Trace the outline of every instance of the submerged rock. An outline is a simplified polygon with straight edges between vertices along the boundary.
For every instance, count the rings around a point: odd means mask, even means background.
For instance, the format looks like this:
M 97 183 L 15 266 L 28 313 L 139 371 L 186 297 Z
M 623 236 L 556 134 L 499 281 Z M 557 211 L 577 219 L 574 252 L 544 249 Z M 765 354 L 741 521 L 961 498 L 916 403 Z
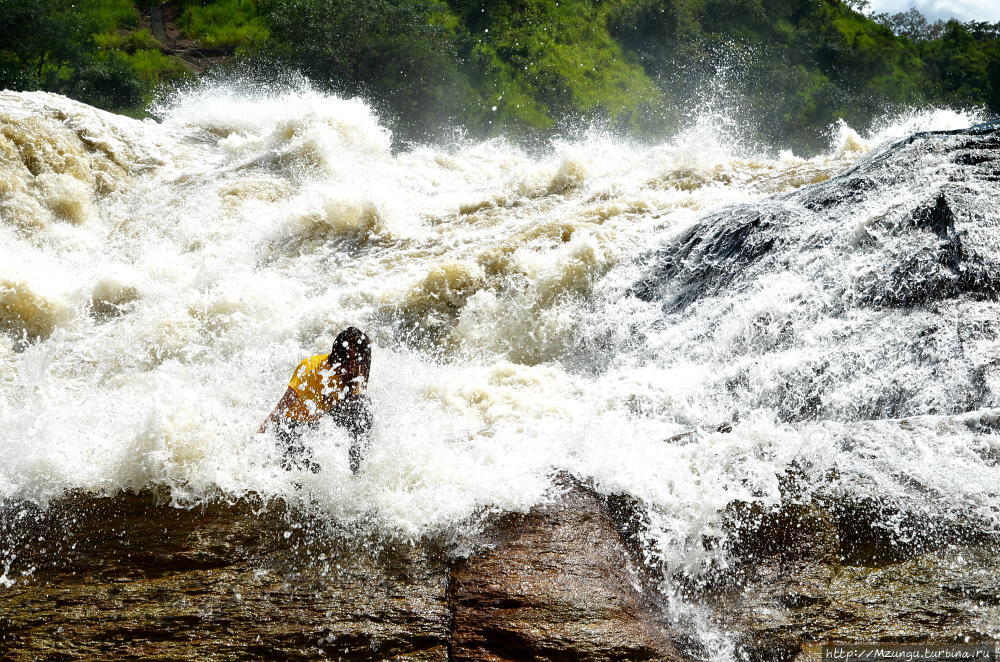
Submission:
M 633 305 L 650 310 L 649 322 L 633 331 L 657 362 L 691 362 L 720 378 L 706 388 L 732 411 L 773 410 L 785 422 L 824 420 L 852 421 L 961 413 L 1000 406 L 996 384 L 995 320 L 1000 270 L 1000 122 L 962 130 L 919 134 L 860 159 L 854 167 L 830 180 L 763 200 L 723 208 L 670 235 L 643 258 L 643 272 L 629 287 Z
M 996 259 L 1000 250 L 994 230 L 998 221 L 994 205 L 999 198 L 994 183 L 1000 175 L 1000 122 L 961 131 L 919 133 L 831 180 L 759 202 L 737 205 L 709 215 L 668 241 L 650 256 L 646 275 L 633 285 L 631 292 L 643 300 L 661 302 L 666 312 L 680 312 L 704 298 L 747 290 L 761 280 L 789 270 L 808 274 L 816 284 L 837 287 L 853 279 L 857 293 L 841 302 L 845 310 L 857 306 L 910 307 L 967 295 L 980 298 L 996 299 Z M 863 269 L 870 262 L 880 262 L 876 270 Z

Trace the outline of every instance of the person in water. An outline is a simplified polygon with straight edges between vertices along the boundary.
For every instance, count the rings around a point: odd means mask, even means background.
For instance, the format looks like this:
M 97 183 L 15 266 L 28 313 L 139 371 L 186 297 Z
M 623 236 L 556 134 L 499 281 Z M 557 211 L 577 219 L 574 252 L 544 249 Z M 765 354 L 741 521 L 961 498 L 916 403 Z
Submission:
M 369 400 L 366 392 L 370 368 L 371 356 L 370 338 L 356 327 L 350 327 L 338 334 L 328 355 L 316 355 L 301 361 L 295 370 L 284 394 L 257 432 L 265 433 L 273 424 L 276 436 L 284 445 L 283 467 L 288 469 L 305 467 L 316 474 L 320 467 L 311 459 L 311 451 L 300 440 L 306 429 L 317 427 L 324 416 L 332 416 L 336 424 L 346 429 L 351 437 L 349 460 L 352 473 L 357 474 L 369 443 L 372 418 Z

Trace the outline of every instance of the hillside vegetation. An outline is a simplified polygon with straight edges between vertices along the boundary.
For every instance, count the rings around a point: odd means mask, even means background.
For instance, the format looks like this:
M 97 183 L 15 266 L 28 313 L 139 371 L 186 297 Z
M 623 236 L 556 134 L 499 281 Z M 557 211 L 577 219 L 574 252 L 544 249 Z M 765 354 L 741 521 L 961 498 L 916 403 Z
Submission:
M 403 139 L 434 139 L 443 126 L 462 126 L 473 136 L 509 135 L 526 139 L 593 122 L 641 136 L 663 135 L 705 104 L 723 105 L 752 134 L 774 144 L 810 150 L 824 146 L 829 126 L 840 118 L 861 129 L 882 114 L 920 105 L 977 106 L 1000 114 L 1000 24 L 928 23 L 915 13 L 869 18 L 839 0 L 397 0 L 179 0 L 177 27 L 206 47 L 231 50 L 233 67 L 261 72 L 301 71 L 319 87 L 370 99 Z M 18 89 L 53 89 L 105 108 L 138 111 L 160 85 L 186 76 L 178 61 L 161 51 L 149 32 L 139 29 L 139 16 L 150 0 L 0 0 L 0 86 Z
M 59 92 L 102 108 L 139 115 L 155 89 L 165 82 L 175 80 L 186 74 L 181 62 L 164 54 L 150 32 L 140 28 L 136 3 L 131 0 L 0 0 L 0 88 L 19 90 L 43 89 Z

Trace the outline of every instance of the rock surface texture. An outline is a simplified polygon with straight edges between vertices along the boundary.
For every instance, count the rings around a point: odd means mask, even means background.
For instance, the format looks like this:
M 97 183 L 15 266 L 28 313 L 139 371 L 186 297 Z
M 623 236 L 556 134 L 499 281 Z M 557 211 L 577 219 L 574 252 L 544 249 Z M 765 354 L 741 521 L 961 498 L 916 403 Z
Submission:
M 32 574 L 7 573 L 13 584 L 0 589 L 0 660 L 166 659 L 273 660 L 692 660 L 676 648 L 661 613 L 637 586 L 651 583 L 651 573 L 630 570 L 641 536 L 641 515 L 612 499 L 612 508 L 591 491 L 577 485 L 552 504 L 500 519 L 483 532 L 478 553 L 456 559 L 443 545 L 384 545 L 364 536 L 325 529 L 320 523 L 276 507 L 258 511 L 246 504 L 182 510 L 161 503 L 150 493 L 103 498 L 74 494 L 43 513 L 9 503 L 3 514 L 4 566 Z M 737 505 L 733 510 L 734 564 L 716 583 L 688 593 L 712 607 L 720 627 L 734 634 L 738 648 L 749 660 L 804 660 L 821 642 L 986 642 L 1000 639 L 1000 567 L 994 542 L 970 539 L 959 544 L 928 540 L 890 556 L 873 553 L 886 543 L 858 526 L 858 511 L 813 504 L 763 512 Z
M 0 660 L 64 659 L 459 660 L 682 660 L 629 579 L 624 547 L 597 497 L 577 487 L 554 505 L 504 519 L 483 534 L 487 549 L 459 562 L 434 544 L 387 546 L 339 533 L 274 509 L 259 513 L 245 505 L 187 510 L 158 505 L 151 494 L 99 498 L 76 495 L 42 513 L 10 505 L 4 514 L 7 540 L 31 555 L 6 560 L 33 573 L 0 590 Z M 30 528 L 12 522 L 35 518 Z
M 735 634 L 741 650 L 752 660 L 807 660 L 823 642 L 955 644 L 1000 642 L 1000 559 L 996 542 L 954 531 L 936 538 L 885 541 L 880 531 L 867 528 L 864 508 L 839 504 L 792 506 L 772 511 L 744 514 L 737 540 L 736 563 L 728 579 L 706 596 L 723 627 Z
M 452 573 L 451 594 L 453 609 L 453 659 L 483 661 L 546 659 L 571 660 L 680 660 L 664 630 L 634 587 L 626 563 L 626 554 L 614 525 L 595 496 L 583 490 L 573 490 L 554 506 L 534 510 L 525 517 L 510 517 L 496 530 L 494 547 L 455 564 Z
M 58 659 L 260 659 L 446 660 L 450 617 L 447 601 L 448 565 L 432 548 L 375 549 L 362 543 L 315 535 L 308 524 L 278 512 L 259 514 L 245 506 L 184 510 L 156 504 L 150 494 L 103 499 L 80 496 L 68 499 L 45 514 L 24 546 L 35 555 L 19 566 L 36 568 L 33 575 L 0 592 L 0 658 L 13 660 Z M 37 538 L 59 541 L 52 545 Z
M 102 498 L 76 495 L 42 513 L 9 506 L 4 513 L 6 543 L 27 551 L 15 559 L 8 550 L 5 563 L 34 572 L 0 591 L 0 660 L 146 659 L 429 660 L 683 660 L 657 610 L 635 586 L 650 577 L 633 576 L 627 561 L 635 530 L 615 507 L 613 518 L 595 493 L 575 486 L 554 504 L 503 518 L 483 533 L 483 550 L 459 560 L 433 544 L 389 546 L 323 529 L 319 524 L 273 508 L 259 513 L 246 504 L 184 510 L 157 503 L 151 493 Z M 985 642 L 1000 637 L 1000 569 L 995 546 L 981 540 L 958 546 L 925 544 L 888 559 L 858 552 L 868 537 L 835 509 L 805 506 L 764 513 L 741 513 L 736 566 L 702 596 L 751 660 L 792 660 L 806 655 L 818 642 Z

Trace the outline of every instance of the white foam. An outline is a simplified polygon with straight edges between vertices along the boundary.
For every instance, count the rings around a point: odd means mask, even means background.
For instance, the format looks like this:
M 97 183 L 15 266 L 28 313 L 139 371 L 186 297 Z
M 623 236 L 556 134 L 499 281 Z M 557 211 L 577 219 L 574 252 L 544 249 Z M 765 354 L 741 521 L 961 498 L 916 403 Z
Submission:
M 628 492 L 650 508 L 654 536 L 669 567 L 696 571 L 708 562 L 701 538 L 719 533 L 721 509 L 732 500 L 779 501 L 777 477 L 796 462 L 818 481 L 834 466 L 871 490 L 887 470 L 909 477 L 980 517 L 997 510 L 989 487 L 996 474 L 972 448 L 990 442 L 961 422 L 935 418 L 912 426 L 839 420 L 786 424 L 762 394 L 728 435 L 712 428 L 732 415 L 734 401 L 748 402 L 834 339 L 843 320 L 810 318 L 799 302 L 822 293 L 798 271 L 774 277 L 767 288 L 735 294 L 697 315 L 665 321 L 657 305 L 621 297 L 640 272 L 633 260 L 715 208 L 820 181 L 842 172 L 870 150 L 918 129 L 952 128 L 975 118 L 943 111 L 911 116 L 864 137 L 842 126 L 829 154 L 811 159 L 756 156 L 726 135 L 726 124 L 708 120 L 657 146 L 640 146 L 596 133 L 534 157 L 502 141 L 391 152 L 389 133 L 365 104 L 301 89 L 268 94 L 217 86 L 188 92 L 159 107 L 160 124 L 117 119 L 57 97 L 3 93 L 0 108 L 10 117 L 28 117 L 42 104 L 63 109 L 95 139 L 113 147 L 124 166 L 117 188 L 82 188 L 61 179 L 35 200 L 69 222 L 41 221 L 26 235 L 0 224 L 11 259 L 0 265 L 0 295 L 38 309 L 30 334 L 48 339 L 24 346 L 0 334 L 0 496 L 46 501 L 71 488 L 102 492 L 166 485 L 179 503 L 252 492 L 307 501 L 335 518 L 371 522 L 387 536 L 408 538 L 459 531 L 493 509 L 523 511 L 545 499 L 557 471 L 571 471 L 608 492 Z M 327 424 L 307 437 L 324 469 L 317 475 L 281 471 L 273 439 L 253 432 L 283 391 L 295 363 L 327 349 L 335 334 L 349 323 L 364 327 L 375 339 L 371 386 L 378 425 L 364 474 L 349 475 L 343 432 Z M 62 135 L 68 121 L 42 112 L 37 147 Z M 30 207 L 25 187 L 0 189 L 0 205 Z M 838 392 L 843 411 L 887 385 L 871 383 L 866 395 Z M 779 352 L 787 323 L 798 324 L 800 345 Z M 877 483 L 887 497 L 906 496 L 905 480 Z M 76 157 L 93 170 L 108 157 L 84 150 Z M 636 352 L 636 329 L 648 330 L 645 350 Z M 0 318 L 15 306 L 0 297 Z

